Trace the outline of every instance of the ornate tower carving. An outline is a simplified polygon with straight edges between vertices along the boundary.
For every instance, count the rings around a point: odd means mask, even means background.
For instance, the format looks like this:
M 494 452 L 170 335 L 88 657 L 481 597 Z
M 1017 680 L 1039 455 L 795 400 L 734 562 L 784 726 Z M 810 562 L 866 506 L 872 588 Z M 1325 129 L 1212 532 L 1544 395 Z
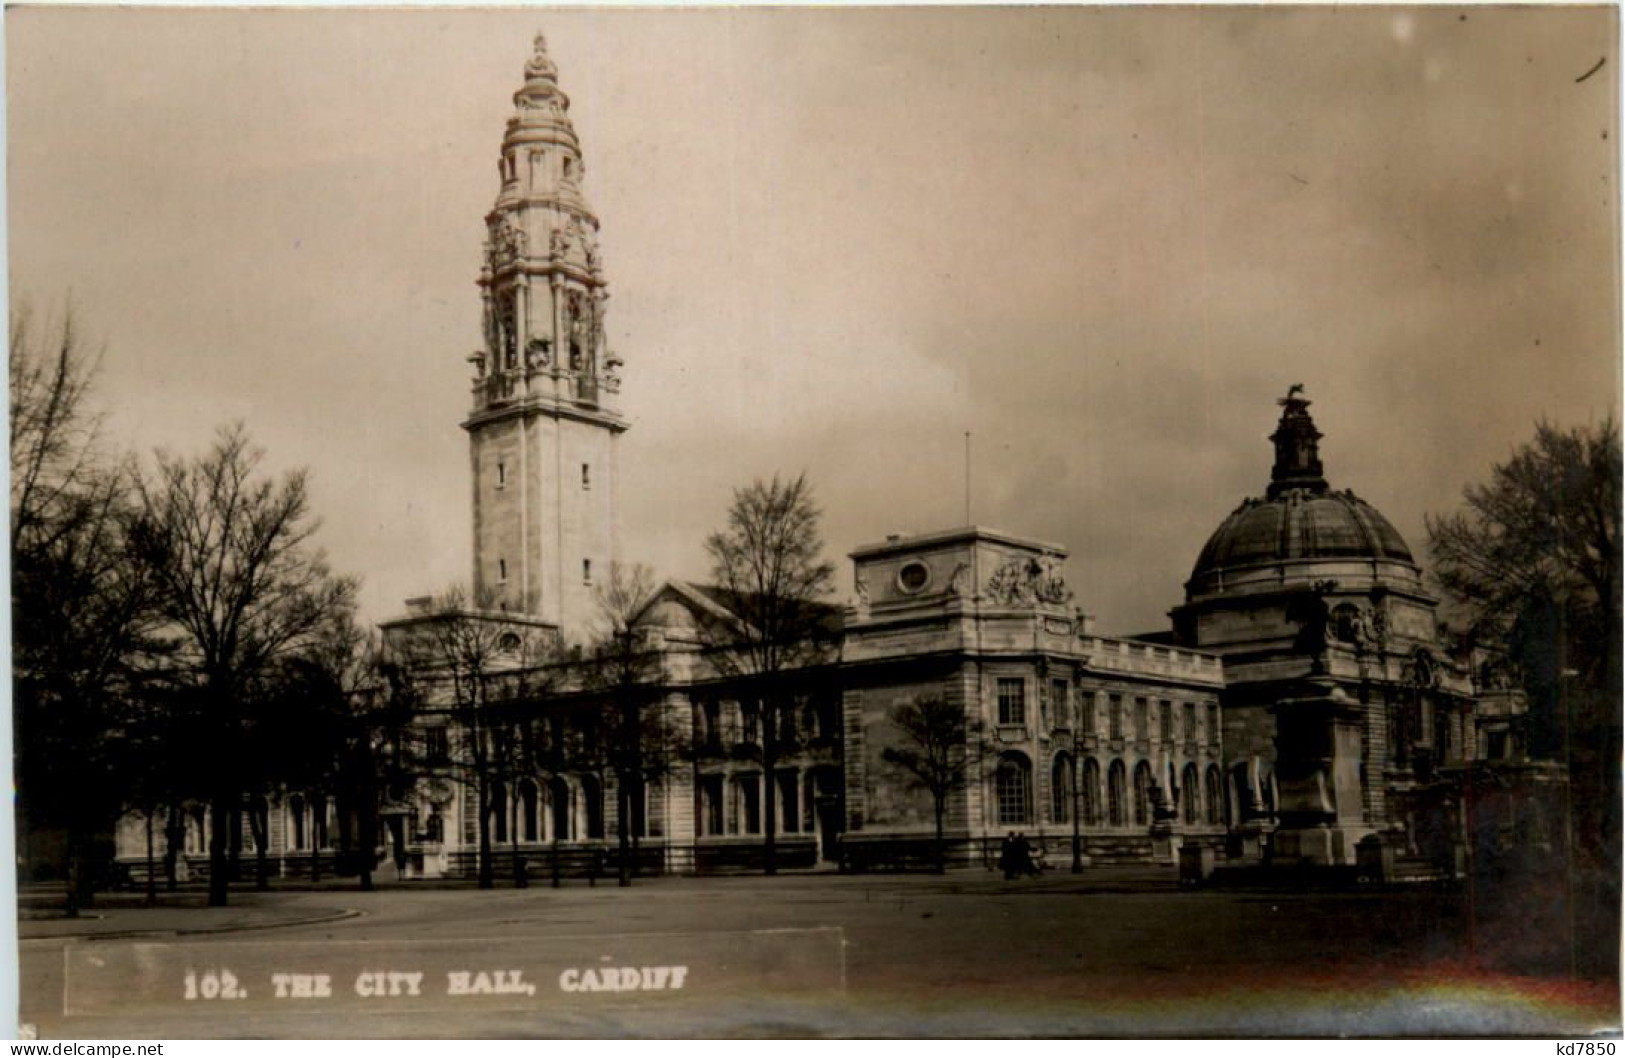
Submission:
M 1277 429 L 1271 436 L 1276 454 L 1267 499 L 1275 499 L 1288 489 L 1302 489 L 1318 494 L 1326 492 L 1329 486 L 1323 475 L 1323 469 L 1318 453 L 1318 442 L 1323 436 L 1316 427 L 1308 411 L 1311 402 L 1304 396 L 1302 385 L 1292 385 L 1287 396 L 1278 402 L 1284 408 Z
M 597 238 L 599 222 L 580 190 L 584 169 L 580 147 L 544 36 L 538 34 L 503 137 L 498 165 L 500 190 L 486 221 L 485 259 L 478 281 L 483 300 L 483 346 L 468 358 L 474 366 L 473 410 L 463 425 L 470 435 L 473 479 L 474 591 L 489 606 L 554 622 L 568 639 L 582 639 L 594 615 L 593 584 L 607 575 L 615 554 L 616 440 L 629 426 L 616 410 L 621 361 L 606 345 L 604 323 L 607 292 Z

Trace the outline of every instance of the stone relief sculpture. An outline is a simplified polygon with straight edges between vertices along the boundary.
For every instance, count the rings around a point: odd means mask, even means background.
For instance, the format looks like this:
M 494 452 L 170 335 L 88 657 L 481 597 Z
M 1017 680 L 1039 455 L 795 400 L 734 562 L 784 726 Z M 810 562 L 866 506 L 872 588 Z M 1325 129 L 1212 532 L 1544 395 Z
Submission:
M 987 588 L 989 597 L 995 602 L 1007 605 L 1064 604 L 1072 598 L 1072 592 L 1067 586 L 1057 564 L 1051 559 L 1017 558 L 999 567 L 990 579 Z
M 961 561 L 955 568 L 950 576 L 947 591 L 950 595 L 959 596 L 964 595 L 970 570 L 969 564 Z
M 857 598 L 857 608 L 860 614 L 867 614 L 870 607 L 870 601 L 868 585 L 864 573 L 860 571 L 855 575 L 855 590 Z
M 502 266 L 526 254 L 528 238 L 526 234 L 510 216 L 505 218 L 498 224 L 493 226 L 488 247 L 488 258 L 493 272 Z

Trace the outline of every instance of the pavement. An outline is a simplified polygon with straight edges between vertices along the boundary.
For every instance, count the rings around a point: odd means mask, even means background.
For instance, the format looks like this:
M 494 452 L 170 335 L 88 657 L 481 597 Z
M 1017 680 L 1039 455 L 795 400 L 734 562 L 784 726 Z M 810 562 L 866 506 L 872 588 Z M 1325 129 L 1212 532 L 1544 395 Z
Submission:
M 641 879 L 629 889 L 577 880 L 489 891 L 382 879 L 376 893 L 325 885 L 300 891 L 234 892 L 226 910 L 191 905 L 201 894 L 179 894 L 173 907 L 106 907 L 100 933 L 40 934 L 49 921 L 24 922 L 22 1012 L 42 1037 L 341 1036 L 958 1036 L 1577 1035 L 1618 1028 L 1618 984 L 1608 980 L 1570 980 L 1538 912 L 1520 900 L 1520 922 L 1483 919 L 1455 891 L 1426 887 L 1340 891 L 1181 889 L 1169 868 L 1095 868 L 1010 882 L 983 870 L 938 876 L 800 875 Z M 237 967 L 327 966 L 338 982 L 331 1002 L 277 1006 L 259 984 L 253 1001 L 239 1006 L 181 1004 L 113 1016 L 71 999 L 64 964 L 88 952 L 99 962 Z M 404 999 L 371 1009 L 356 999 L 351 957 L 375 969 L 428 968 L 430 982 L 461 965 L 522 966 L 544 989 L 532 999 L 442 1010 Z M 730 961 L 714 951 L 794 940 L 812 929 L 840 936 L 837 992 L 753 984 L 705 994 L 704 977 Z M 594 965 L 633 944 L 652 960 L 693 964 L 690 994 L 640 998 L 563 995 L 555 985 L 560 958 Z
M 115 894 L 98 897 L 93 906 L 70 918 L 63 915 L 59 893 L 47 904 L 37 892 L 20 894 L 18 931 L 20 941 L 61 941 L 71 939 L 130 939 L 255 931 L 337 921 L 361 913 L 341 906 L 323 907 L 291 906 L 274 893 L 236 893 L 228 907 L 209 907 L 204 893 L 161 894 L 155 907 L 147 905 L 144 897 Z

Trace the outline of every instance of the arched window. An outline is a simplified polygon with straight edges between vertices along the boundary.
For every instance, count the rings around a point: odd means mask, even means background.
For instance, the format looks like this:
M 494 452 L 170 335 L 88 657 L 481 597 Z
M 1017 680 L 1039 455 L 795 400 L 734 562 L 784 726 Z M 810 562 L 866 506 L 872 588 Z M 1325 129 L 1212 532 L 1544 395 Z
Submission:
M 1237 763 L 1231 770 L 1231 782 L 1235 808 L 1231 818 L 1237 822 L 1252 818 L 1255 801 L 1253 797 L 1247 763 Z
M 733 812 L 729 828 L 729 833 L 754 834 L 760 832 L 760 777 L 758 773 L 735 775 L 732 781 L 732 799 Z
M 1081 796 L 1081 824 L 1091 826 L 1098 825 L 1101 821 L 1099 797 L 1100 775 L 1098 763 L 1092 758 L 1087 758 L 1084 764 L 1082 775 Z
M 438 809 L 432 809 L 425 823 L 425 837 L 428 843 L 441 843 L 444 839 L 444 821 Z
M 294 794 L 289 799 L 286 810 L 291 827 L 291 835 L 290 840 L 291 848 L 295 850 L 306 850 L 306 806 L 305 799 L 300 794 Z
M 1136 765 L 1134 772 L 1133 792 L 1134 798 L 1134 825 L 1145 826 L 1149 824 L 1151 815 L 1151 797 L 1152 775 L 1150 766 L 1143 761 Z
M 1011 752 L 1001 759 L 995 774 L 997 814 L 999 825 L 1024 825 L 1031 822 L 1031 769 L 1026 757 Z
M 1360 615 L 1357 607 L 1347 602 L 1336 607 L 1331 614 L 1330 624 L 1333 638 L 1342 643 L 1353 644 L 1357 641 Z
M 1051 815 L 1053 823 L 1062 824 L 1070 822 L 1073 799 L 1073 784 L 1074 762 L 1069 754 L 1061 753 L 1056 755 L 1052 770 L 1051 795 Z
M 1221 812 L 1223 797 L 1222 781 L 1220 771 L 1216 765 L 1209 765 L 1206 774 L 1206 822 L 1215 825 L 1221 823 Z
M 571 840 L 573 836 L 570 822 L 572 805 L 571 790 L 563 778 L 555 777 L 548 784 L 548 791 L 552 820 L 552 839 L 559 841 Z
M 1109 822 L 1111 826 L 1118 827 L 1126 825 L 1126 791 L 1125 766 L 1121 760 L 1114 760 L 1109 767 L 1108 776 L 1108 798 Z
M 604 801 L 602 785 L 594 775 L 582 776 L 581 783 L 586 819 L 586 836 L 590 839 L 601 839 L 605 836 L 604 819 Z
M 507 841 L 508 803 L 505 787 L 501 782 L 494 782 L 491 786 L 489 792 L 489 803 L 494 825 L 493 832 L 493 840 L 497 842 Z
M 665 789 L 663 783 L 657 779 L 649 781 L 641 787 L 644 801 L 641 817 L 643 828 L 641 836 L 650 837 L 664 837 Z
M 1201 797 L 1200 779 L 1198 769 L 1194 763 L 1188 763 L 1183 770 L 1181 779 L 1184 823 L 1195 824 L 1200 821 Z
M 525 842 L 536 842 L 539 838 L 539 792 L 535 782 L 528 778 L 521 781 L 518 788 L 521 814 L 521 836 Z

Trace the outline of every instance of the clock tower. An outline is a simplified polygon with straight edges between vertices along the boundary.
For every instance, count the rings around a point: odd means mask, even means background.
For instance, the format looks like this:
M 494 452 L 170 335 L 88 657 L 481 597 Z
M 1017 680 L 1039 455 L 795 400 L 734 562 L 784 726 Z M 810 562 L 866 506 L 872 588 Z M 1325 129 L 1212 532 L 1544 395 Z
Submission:
M 503 137 L 498 165 L 500 189 L 486 220 L 485 260 L 477 282 L 483 298 L 483 344 L 469 359 L 474 368 L 473 409 L 463 424 L 470 437 L 474 537 L 472 582 L 479 605 L 554 624 L 568 642 L 586 639 L 596 614 L 594 586 L 608 576 L 617 551 L 615 494 L 617 440 L 629 425 L 616 410 L 621 361 L 606 345 L 604 319 L 608 293 L 597 238 L 599 222 L 581 191 L 584 168 L 580 147 L 544 36 L 538 34 Z

